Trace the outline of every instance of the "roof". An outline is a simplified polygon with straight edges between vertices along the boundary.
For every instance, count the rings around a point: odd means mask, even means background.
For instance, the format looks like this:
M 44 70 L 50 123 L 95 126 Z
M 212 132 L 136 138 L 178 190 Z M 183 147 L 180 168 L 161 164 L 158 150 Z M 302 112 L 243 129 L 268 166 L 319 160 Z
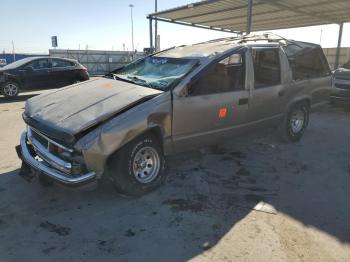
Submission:
M 252 31 L 261 31 L 290 28 L 328 24 L 346 22 L 350 22 L 350 0 L 254 0 L 252 12 L 253 16 L 252 25 Z M 246 32 L 248 0 L 206 0 L 199 2 L 151 14 L 149 17 L 155 19 L 163 21 L 172 22 L 212 29 L 233 32 Z
M 303 51 L 310 50 L 316 48 L 321 48 L 319 45 L 311 43 L 301 42 L 302 41 L 289 40 L 277 35 L 269 33 L 255 35 L 253 34 L 243 36 L 233 37 L 217 39 L 191 45 L 181 46 L 173 48 L 168 49 L 158 53 L 154 56 L 162 57 L 185 58 L 195 58 L 199 59 L 203 58 L 214 57 L 223 53 L 230 50 L 244 46 L 272 46 L 281 45 L 284 49 L 289 57 L 296 56 L 294 55 L 298 54 Z

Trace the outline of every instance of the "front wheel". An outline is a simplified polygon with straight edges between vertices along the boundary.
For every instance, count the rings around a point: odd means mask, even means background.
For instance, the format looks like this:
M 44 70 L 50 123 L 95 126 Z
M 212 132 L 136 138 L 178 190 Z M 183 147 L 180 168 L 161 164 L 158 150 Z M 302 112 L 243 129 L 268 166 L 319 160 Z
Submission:
M 120 150 L 110 157 L 107 164 L 107 172 L 116 188 L 121 194 L 132 196 L 139 196 L 153 190 L 159 186 L 165 180 L 164 167 L 164 158 L 162 149 L 157 139 L 152 135 L 144 135 L 134 140 L 126 145 Z
M 15 97 L 19 94 L 19 85 L 17 83 L 13 82 L 6 82 L 1 88 L 1 93 L 6 97 L 10 97 L 8 98 Z
M 307 103 L 305 103 L 301 102 L 294 105 L 291 108 L 287 114 L 284 120 L 281 124 L 279 128 L 279 133 L 282 138 L 287 142 L 299 142 L 302 137 L 308 125 L 309 121 L 309 107 Z

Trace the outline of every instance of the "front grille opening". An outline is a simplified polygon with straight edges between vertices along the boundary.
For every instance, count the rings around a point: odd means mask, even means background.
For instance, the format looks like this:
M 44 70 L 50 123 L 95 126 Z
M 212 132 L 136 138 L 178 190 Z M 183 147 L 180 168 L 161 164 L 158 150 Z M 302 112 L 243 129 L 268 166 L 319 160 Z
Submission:
M 31 131 L 33 138 L 39 142 L 45 147 L 47 148 L 49 144 L 48 140 L 47 140 L 43 137 L 37 133 L 37 132 L 32 129 L 31 130 Z

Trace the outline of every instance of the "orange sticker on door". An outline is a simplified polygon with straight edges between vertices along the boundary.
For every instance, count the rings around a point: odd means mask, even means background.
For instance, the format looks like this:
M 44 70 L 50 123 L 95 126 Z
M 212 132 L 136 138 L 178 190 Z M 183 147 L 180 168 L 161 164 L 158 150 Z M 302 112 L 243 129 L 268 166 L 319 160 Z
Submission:
M 227 111 L 228 111 L 226 107 L 224 108 L 220 108 L 218 112 L 218 116 L 221 120 L 222 119 L 227 117 Z

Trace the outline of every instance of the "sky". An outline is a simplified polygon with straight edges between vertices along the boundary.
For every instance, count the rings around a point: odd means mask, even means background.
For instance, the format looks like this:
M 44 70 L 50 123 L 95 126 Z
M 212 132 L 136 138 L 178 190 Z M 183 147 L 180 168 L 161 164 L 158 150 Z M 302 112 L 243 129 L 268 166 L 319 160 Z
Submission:
M 13 40 L 16 52 L 35 53 L 48 53 L 48 49 L 51 48 L 51 36 L 58 35 L 58 48 L 67 49 L 81 49 L 110 50 L 123 50 L 123 44 L 127 50 L 131 50 L 131 24 L 129 4 L 133 4 L 135 48 L 140 51 L 149 46 L 149 23 L 146 16 L 154 11 L 154 0 L 101 0 L 97 1 L 79 0 L 0 0 L 1 19 L 0 28 L 0 52 L 12 52 L 12 42 Z M 221 37 L 232 36 L 232 34 L 159 22 L 158 25 L 162 49 L 176 45 L 189 44 Z M 272 31 L 286 38 L 305 41 L 320 44 L 324 47 L 336 47 L 339 27 L 334 25 L 312 27 Z M 158 10 L 163 10 L 190 3 L 197 0 L 158 0 Z M 350 25 L 345 23 L 342 46 L 350 46 Z

